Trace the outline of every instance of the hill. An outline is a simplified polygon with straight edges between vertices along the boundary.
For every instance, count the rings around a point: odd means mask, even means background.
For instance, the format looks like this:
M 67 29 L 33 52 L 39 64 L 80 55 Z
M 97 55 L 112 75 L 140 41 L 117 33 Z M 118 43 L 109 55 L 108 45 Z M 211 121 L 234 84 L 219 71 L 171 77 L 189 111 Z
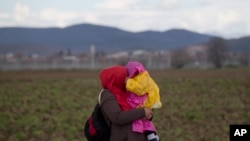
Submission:
M 22 27 L 4 28 L 0 28 L 0 53 L 6 53 L 10 52 L 27 54 L 34 53 L 44 55 L 69 49 L 73 52 L 88 52 L 91 45 L 95 45 L 98 51 L 112 52 L 124 50 L 144 49 L 151 50 L 168 50 L 194 44 L 198 44 L 206 42 L 213 36 L 209 35 L 196 33 L 186 30 L 178 29 L 174 29 L 163 32 L 152 31 L 136 32 L 130 32 L 126 31 L 116 28 L 104 26 L 88 24 L 80 24 L 62 28 L 26 28 Z M 232 41 L 231 42 L 233 46 L 237 46 L 239 41 Z

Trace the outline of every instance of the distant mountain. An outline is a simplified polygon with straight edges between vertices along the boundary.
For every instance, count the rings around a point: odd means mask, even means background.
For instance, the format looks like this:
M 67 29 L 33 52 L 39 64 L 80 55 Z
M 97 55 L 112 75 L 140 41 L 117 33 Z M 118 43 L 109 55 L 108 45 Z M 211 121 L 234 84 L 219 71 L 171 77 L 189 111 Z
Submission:
M 230 50 L 237 51 L 250 51 L 250 36 L 246 36 L 248 37 L 243 37 L 238 39 L 234 39 L 228 40 L 228 43 Z
M 64 28 L 24 28 L 20 27 L 6 28 L 0 28 L 0 53 L 6 53 L 10 52 L 27 54 L 32 53 L 42 54 L 44 55 L 53 53 L 69 49 L 73 52 L 88 52 L 91 45 L 95 45 L 96 49 L 100 51 L 111 52 L 119 51 L 124 50 L 145 49 L 150 50 L 166 50 L 183 47 L 187 45 L 198 44 L 206 42 L 213 36 L 204 34 L 201 34 L 185 30 L 180 29 L 176 29 L 170 30 L 163 32 L 149 31 L 141 32 L 130 32 L 126 31 L 116 28 L 96 25 L 88 24 L 78 24 L 80 25 L 75 25 Z M 239 43 L 232 43 L 233 45 Z

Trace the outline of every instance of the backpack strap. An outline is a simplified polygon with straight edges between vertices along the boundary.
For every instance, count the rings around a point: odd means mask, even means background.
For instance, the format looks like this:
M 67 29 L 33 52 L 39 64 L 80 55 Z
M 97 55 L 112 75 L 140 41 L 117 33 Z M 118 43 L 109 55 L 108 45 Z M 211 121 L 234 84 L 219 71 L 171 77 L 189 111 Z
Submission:
M 104 89 L 102 89 L 99 94 L 98 98 L 98 102 L 100 106 L 100 108 L 104 117 L 105 120 L 109 128 L 111 127 L 111 123 L 108 119 L 104 111 L 103 110 L 102 106 L 101 105 L 101 96 L 104 91 Z
M 101 95 L 104 90 L 102 89 L 99 93 L 98 100 L 98 102 L 101 106 Z

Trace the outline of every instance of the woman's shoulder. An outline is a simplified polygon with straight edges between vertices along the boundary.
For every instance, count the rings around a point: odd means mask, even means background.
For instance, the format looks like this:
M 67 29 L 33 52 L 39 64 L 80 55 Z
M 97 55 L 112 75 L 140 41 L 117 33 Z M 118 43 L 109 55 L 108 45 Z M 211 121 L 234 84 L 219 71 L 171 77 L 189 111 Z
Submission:
M 102 97 L 104 97 L 115 96 L 111 93 L 113 92 L 111 92 L 107 89 L 103 89 L 101 92 Z
M 107 89 L 103 89 L 100 94 L 100 102 L 102 103 L 103 101 L 107 101 L 106 100 L 115 98 L 113 94 Z

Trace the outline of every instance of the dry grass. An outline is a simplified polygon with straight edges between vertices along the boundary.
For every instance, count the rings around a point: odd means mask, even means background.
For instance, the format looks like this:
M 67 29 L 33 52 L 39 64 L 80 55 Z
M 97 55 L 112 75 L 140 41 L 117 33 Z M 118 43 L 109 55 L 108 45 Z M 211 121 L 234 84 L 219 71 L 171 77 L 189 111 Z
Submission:
M 83 71 L 79 70 L 71 71 L 58 71 L 22 71 L 0 72 L 0 140 L 9 141 L 42 141 L 46 140 L 55 141 L 71 141 L 78 140 L 85 141 L 83 134 L 83 126 L 93 107 L 97 100 L 97 96 L 100 89 L 98 77 L 99 71 Z M 229 140 L 229 125 L 237 123 L 240 124 L 250 124 L 249 118 L 250 114 L 250 70 L 225 70 L 163 70 L 157 71 L 151 70 L 150 73 L 160 87 L 161 95 L 161 99 L 163 106 L 161 109 L 155 110 L 155 115 L 153 120 L 157 128 L 158 133 L 163 141 L 225 141 Z

